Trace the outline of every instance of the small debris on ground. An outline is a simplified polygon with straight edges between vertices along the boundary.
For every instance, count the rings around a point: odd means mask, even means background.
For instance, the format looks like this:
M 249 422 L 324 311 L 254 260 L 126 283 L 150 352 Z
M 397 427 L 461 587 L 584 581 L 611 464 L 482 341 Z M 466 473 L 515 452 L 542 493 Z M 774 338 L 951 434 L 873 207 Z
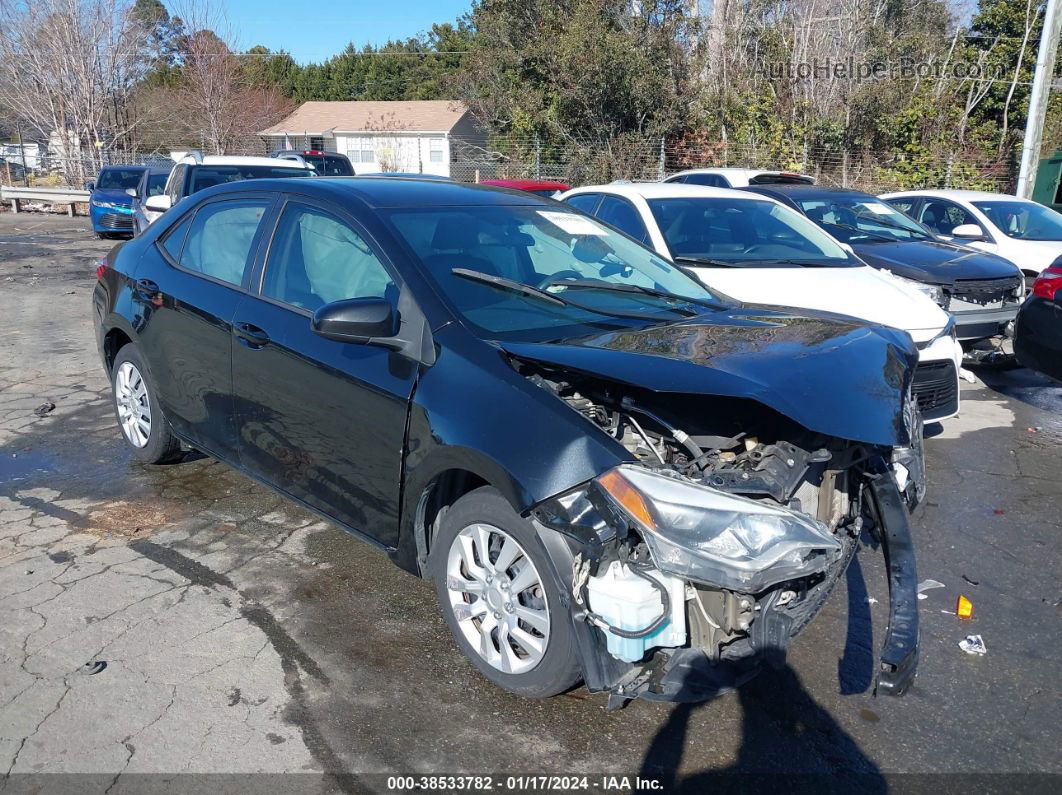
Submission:
M 972 585 L 977 586 L 979 585 L 979 581 L 975 581 L 963 573 L 961 576 L 963 580 Z
M 931 579 L 927 579 L 918 584 L 917 589 L 918 599 L 921 600 L 928 598 L 924 592 L 936 588 L 945 588 L 944 584 L 938 581 Z
M 959 372 L 959 376 L 964 380 L 970 383 L 976 383 L 976 378 L 975 374 L 971 371 L 965 368 L 960 367 Z
M 35 409 L 34 410 L 34 414 L 39 417 L 43 417 L 52 412 L 56 407 L 55 403 L 49 400 L 44 402 Z
M 963 595 L 959 595 L 957 600 L 955 613 L 959 618 L 966 619 L 972 618 L 973 614 L 973 603 Z
M 959 647 L 968 654 L 982 656 L 988 652 L 981 635 L 968 635 L 965 639 L 959 642 Z
M 872 596 L 868 596 L 865 601 L 869 604 L 877 604 L 878 600 Z
M 91 676 L 102 672 L 107 666 L 107 662 L 102 660 L 93 660 L 84 664 L 80 670 L 80 673 Z
M 996 508 L 998 509 L 994 509 L 994 514 L 997 515 L 1005 515 L 1006 511 L 1005 509 L 1000 509 Z

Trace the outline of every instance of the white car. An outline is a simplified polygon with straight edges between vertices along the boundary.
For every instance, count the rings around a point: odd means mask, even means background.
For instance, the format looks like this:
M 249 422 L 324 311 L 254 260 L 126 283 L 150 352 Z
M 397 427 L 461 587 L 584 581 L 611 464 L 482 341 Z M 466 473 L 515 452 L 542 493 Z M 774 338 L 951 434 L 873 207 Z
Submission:
M 171 171 L 163 193 L 150 197 L 134 211 L 134 221 L 137 234 L 142 233 L 147 226 L 184 197 L 215 185 L 242 180 L 266 178 L 308 177 L 317 175 L 315 170 L 300 157 L 291 159 L 251 156 L 203 155 L 197 151 L 187 152 L 170 152 L 175 164 Z
M 747 187 L 753 185 L 776 184 L 812 184 L 816 181 L 814 177 L 793 172 L 738 168 L 720 167 L 722 168 L 702 168 L 686 170 L 666 177 L 662 182 L 692 184 L 710 187 L 731 188 Z
M 833 312 L 908 331 L 920 351 L 920 361 L 915 377 L 914 390 L 925 420 L 940 420 L 957 414 L 959 407 L 958 372 L 963 352 L 955 337 L 954 320 L 926 295 L 890 274 L 870 267 L 810 220 L 773 199 L 743 191 L 678 184 L 644 183 L 589 186 L 567 191 L 560 200 L 616 228 L 687 269 L 710 288 L 743 302 L 795 307 Z
M 1036 202 L 1005 194 L 962 190 L 919 190 L 885 194 L 880 197 L 895 208 L 905 213 L 946 239 L 1001 256 L 1017 265 L 1026 275 L 1028 283 L 1045 269 L 1062 260 L 1062 214 Z

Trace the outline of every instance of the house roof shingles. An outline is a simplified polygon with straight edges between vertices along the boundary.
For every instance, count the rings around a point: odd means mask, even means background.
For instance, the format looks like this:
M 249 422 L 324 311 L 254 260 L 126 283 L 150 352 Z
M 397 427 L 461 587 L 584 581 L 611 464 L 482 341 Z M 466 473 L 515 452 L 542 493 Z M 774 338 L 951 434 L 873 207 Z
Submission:
M 318 135 L 330 131 L 346 132 L 391 130 L 417 132 L 449 132 L 468 111 L 462 103 L 451 100 L 423 100 L 419 101 L 314 101 L 306 102 L 280 122 L 260 132 L 262 136 L 287 134 L 292 135 L 313 134 Z

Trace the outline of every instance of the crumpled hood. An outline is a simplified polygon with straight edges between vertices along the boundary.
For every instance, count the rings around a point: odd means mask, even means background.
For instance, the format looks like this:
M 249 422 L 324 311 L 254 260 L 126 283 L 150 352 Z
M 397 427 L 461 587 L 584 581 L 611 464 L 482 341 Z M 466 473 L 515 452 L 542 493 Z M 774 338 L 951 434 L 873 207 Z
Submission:
M 758 306 L 745 306 L 726 309 L 669 325 L 605 333 L 559 343 L 500 342 L 501 347 L 512 355 L 661 392 L 726 396 L 751 399 L 768 406 L 813 431 L 845 439 L 887 446 L 908 445 L 909 437 L 902 409 L 918 354 L 906 332 L 867 324 L 842 316 L 803 310 L 787 311 Z
M 874 267 L 887 269 L 903 277 L 943 285 L 951 285 L 958 279 L 987 279 L 1015 276 L 1014 265 L 1002 257 L 973 249 L 940 242 L 905 242 L 882 242 L 851 244 L 859 257 Z

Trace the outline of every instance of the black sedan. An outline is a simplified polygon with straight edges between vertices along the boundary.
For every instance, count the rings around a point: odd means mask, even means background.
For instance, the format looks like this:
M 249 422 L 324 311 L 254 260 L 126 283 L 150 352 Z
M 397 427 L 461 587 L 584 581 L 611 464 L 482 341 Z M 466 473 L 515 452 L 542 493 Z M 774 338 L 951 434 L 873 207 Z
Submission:
M 185 444 L 213 455 L 384 549 L 401 568 L 434 581 L 443 615 L 461 649 L 484 676 L 511 691 L 538 698 L 562 692 L 580 680 L 613 698 L 703 699 L 750 676 L 765 658 L 775 658 L 818 611 L 855 553 L 860 527 L 875 525 L 889 555 L 892 605 L 877 686 L 901 694 L 915 674 L 918 643 L 916 576 L 905 509 L 924 493 L 920 418 L 909 395 L 917 353 L 906 333 L 833 315 L 741 305 L 713 293 L 652 252 L 596 221 L 536 196 L 436 181 L 321 178 L 233 183 L 197 192 L 100 264 L 93 302 L 99 349 L 113 387 L 115 415 L 132 456 L 147 464 L 172 460 Z
M 800 185 L 770 185 L 745 188 L 778 200 L 804 214 L 839 240 L 850 245 L 859 257 L 873 267 L 889 271 L 922 290 L 956 318 L 956 334 L 966 344 L 1003 334 L 1016 315 L 1024 293 L 1024 277 L 1014 264 L 1001 257 L 939 239 L 928 229 L 873 195 L 851 190 Z
M 1034 283 L 1030 294 L 1019 311 L 1015 327 L 1014 346 L 1015 356 L 1021 364 L 1062 381 L 1062 257 L 1060 261 L 1043 271 Z

